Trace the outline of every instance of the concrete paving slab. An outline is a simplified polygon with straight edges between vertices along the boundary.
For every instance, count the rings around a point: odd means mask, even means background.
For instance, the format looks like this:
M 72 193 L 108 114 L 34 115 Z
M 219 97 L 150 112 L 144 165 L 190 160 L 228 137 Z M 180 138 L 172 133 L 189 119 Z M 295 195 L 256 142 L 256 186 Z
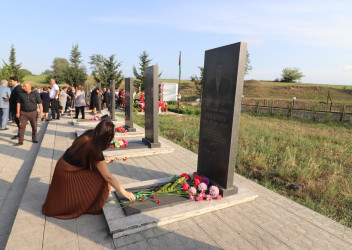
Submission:
M 47 190 L 57 160 L 72 143 L 75 137 L 75 129 L 72 124 L 72 118 L 64 117 L 58 121 L 50 122 L 32 171 L 26 190 L 17 214 L 6 249 L 41 249 L 44 245 L 44 249 L 162 249 L 177 247 L 184 249 L 291 249 L 352 249 L 352 230 L 297 203 L 269 190 L 262 186 L 241 176 L 235 174 L 235 181 L 237 186 L 247 188 L 260 196 L 254 201 L 168 224 L 152 228 L 145 231 L 114 239 L 111 236 L 103 214 L 82 216 L 69 223 L 55 221 L 51 221 L 44 234 L 47 218 L 41 214 L 41 207 L 45 199 L 44 189 Z M 161 143 L 175 149 L 173 153 L 131 158 L 126 161 L 119 161 L 108 166 L 113 175 L 124 185 L 148 179 L 195 171 L 197 163 L 197 155 L 161 137 L 159 137 Z M 0 158 L 5 159 L 0 162 L 1 179 L 11 183 L 20 169 L 26 156 L 32 145 L 29 141 L 30 135 L 27 130 L 25 145 L 19 148 L 13 146 L 14 142 L 10 138 L 16 131 L 16 127 L 11 125 L 11 129 L 5 132 L 0 132 Z M 13 188 L 11 193 L 7 194 L 7 198 L 16 198 L 20 193 L 17 188 Z M 5 247 L 8 235 L 2 235 L 0 239 L 0 250 Z M 8 210 L 2 210 L 0 197 L 0 210 L 9 217 Z M 105 207 L 116 206 L 114 202 L 109 202 Z M 136 126 L 137 131 L 144 131 L 142 127 Z M 112 219 L 117 209 L 112 209 Z M 54 242 L 52 237 L 59 237 Z M 125 121 L 121 118 L 117 117 L 118 120 Z

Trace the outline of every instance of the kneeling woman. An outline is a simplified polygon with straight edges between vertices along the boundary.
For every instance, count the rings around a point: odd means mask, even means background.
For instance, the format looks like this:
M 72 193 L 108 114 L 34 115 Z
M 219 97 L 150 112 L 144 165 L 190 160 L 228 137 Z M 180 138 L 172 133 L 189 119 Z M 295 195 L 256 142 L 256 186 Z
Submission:
M 57 162 L 52 180 L 45 203 L 43 204 L 42 211 L 45 215 L 62 219 L 70 219 L 75 218 L 83 214 L 96 214 L 100 213 L 109 194 L 110 189 L 110 185 L 123 195 L 130 200 L 135 200 L 135 196 L 131 193 L 126 191 L 112 175 L 106 165 L 116 160 L 113 156 L 104 158 L 102 151 L 107 149 L 114 136 L 115 131 L 114 124 L 108 120 L 102 120 L 95 129 L 88 130 L 74 141 L 72 145 Z

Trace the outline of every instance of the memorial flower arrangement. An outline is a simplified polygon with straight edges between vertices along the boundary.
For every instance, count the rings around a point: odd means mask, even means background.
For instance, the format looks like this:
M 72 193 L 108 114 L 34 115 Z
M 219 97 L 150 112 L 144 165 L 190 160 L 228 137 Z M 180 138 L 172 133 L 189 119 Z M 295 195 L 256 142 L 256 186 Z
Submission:
M 219 200 L 223 198 L 219 193 L 219 188 L 213 185 L 209 187 L 209 181 L 206 177 L 198 175 L 197 173 L 189 174 L 184 173 L 179 176 L 175 176 L 167 183 L 162 186 L 153 187 L 134 193 L 137 200 L 141 203 L 152 203 L 161 204 L 160 196 L 179 196 L 183 197 L 200 202 L 201 201 L 206 201 Z M 123 207 L 127 207 L 131 201 L 126 201 L 121 203 Z M 134 206 L 136 205 L 134 202 Z
M 127 147 L 128 147 L 128 141 L 124 139 L 113 139 L 113 141 L 111 142 L 109 147 L 112 148 Z
M 121 133 L 127 133 L 128 131 L 129 130 L 123 127 L 124 126 L 120 126 L 116 128 L 115 127 L 116 132 Z
M 163 102 L 159 101 L 159 105 L 158 105 L 161 112 L 167 112 L 168 110 L 168 106 L 166 102 Z
M 140 112 L 144 112 L 145 110 L 145 102 L 144 101 L 140 101 L 138 105 L 138 111 Z
M 92 117 L 94 118 L 90 118 L 84 119 L 88 121 L 90 120 L 97 121 L 97 120 L 101 120 L 101 117 L 97 116 Z

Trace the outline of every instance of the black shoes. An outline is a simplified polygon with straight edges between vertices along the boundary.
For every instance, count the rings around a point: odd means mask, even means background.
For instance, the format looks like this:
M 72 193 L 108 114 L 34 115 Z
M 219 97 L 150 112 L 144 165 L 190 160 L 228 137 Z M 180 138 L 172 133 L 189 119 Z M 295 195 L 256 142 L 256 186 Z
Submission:
M 15 146 L 19 146 L 23 145 L 23 142 L 19 142 L 15 144 Z
M 16 135 L 11 138 L 12 139 L 18 139 L 18 135 Z
M 38 143 L 38 141 L 36 140 L 32 140 L 32 143 Z

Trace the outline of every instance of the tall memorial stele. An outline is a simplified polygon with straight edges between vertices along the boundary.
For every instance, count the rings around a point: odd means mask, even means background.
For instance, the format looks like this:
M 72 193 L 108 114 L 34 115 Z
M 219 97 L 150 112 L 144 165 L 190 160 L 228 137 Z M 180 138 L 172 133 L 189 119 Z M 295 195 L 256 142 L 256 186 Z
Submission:
M 133 127 L 134 104 L 133 95 L 134 90 L 133 83 L 133 78 L 125 78 L 125 125 L 129 132 L 136 132 L 136 128 Z
M 157 148 L 162 146 L 158 140 L 159 112 L 158 108 L 159 100 L 158 70 L 158 66 L 154 65 L 146 68 L 145 71 L 145 79 L 144 83 L 145 99 L 145 138 L 142 138 L 142 141 L 147 144 L 151 148 Z
M 233 185 L 240 120 L 241 104 L 247 47 L 246 43 L 241 42 L 205 51 L 202 100 L 199 143 L 198 161 L 197 172 L 209 178 L 210 182 L 218 186 L 222 195 L 227 196 L 238 192 L 237 187 Z

